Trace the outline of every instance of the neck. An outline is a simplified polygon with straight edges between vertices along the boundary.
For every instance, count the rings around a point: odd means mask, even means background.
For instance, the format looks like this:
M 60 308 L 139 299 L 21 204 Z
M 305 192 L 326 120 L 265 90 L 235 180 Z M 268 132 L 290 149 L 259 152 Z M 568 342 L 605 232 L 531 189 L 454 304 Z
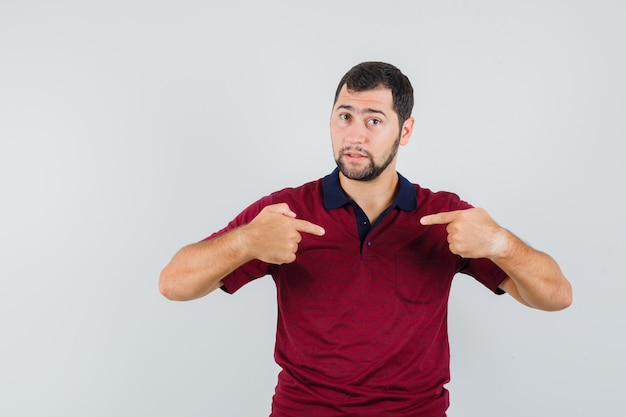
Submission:
M 362 208 L 372 223 L 376 220 L 381 213 L 393 202 L 397 194 L 398 182 L 398 176 L 394 168 L 390 166 L 380 176 L 373 180 L 369 181 L 362 181 L 352 180 L 346 177 L 340 172 L 339 177 L 340 184 L 345 193 Z

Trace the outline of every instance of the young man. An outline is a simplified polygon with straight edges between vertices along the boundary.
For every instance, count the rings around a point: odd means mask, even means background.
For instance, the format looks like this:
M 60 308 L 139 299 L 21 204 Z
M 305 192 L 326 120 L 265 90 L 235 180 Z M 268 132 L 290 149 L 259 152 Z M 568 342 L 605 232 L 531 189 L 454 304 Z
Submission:
M 272 416 L 348 416 L 443 417 L 448 407 L 449 355 L 446 318 L 448 297 L 453 276 L 459 272 L 472 276 L 495 293 L 507 293 L 523 304 L 543 310 L 562 310 L 573 300 L 570 285 L 551 256 L 531 248 L 493 221 L 484 209 L 473 208 L 453 193 L 434 192 L 413 184 L 396 172 L 397 148 L 408 143 L 413 129 L 413 90 L 409 81 L 395 66 L 378 62 L 366 62 L 353 67 L 339 82 L 331 117 L 331 138 L 337 169 L 325 177 L 298 187 L 278 191 L 252 204 L 221 230 L 201 242 L 182 248 L 161 273 L 160 291 L 173 301 L 199 298 L 220 287 L 230 294 L 254 279 L 271 274 L 277 286 L 278 318 L 275 357 L 281 369 L 272 405 Z

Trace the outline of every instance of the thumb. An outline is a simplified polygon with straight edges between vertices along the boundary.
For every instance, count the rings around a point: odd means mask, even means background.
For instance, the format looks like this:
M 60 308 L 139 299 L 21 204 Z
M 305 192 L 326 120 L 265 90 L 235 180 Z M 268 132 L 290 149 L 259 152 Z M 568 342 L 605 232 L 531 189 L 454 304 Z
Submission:
M 296 213 L 291 210 L 287 203 L 279 203 L 269 206 L 268 207 L 268 211 L 269 210 L 276 213 L 282 214 L 289 217 L 296 218 Z

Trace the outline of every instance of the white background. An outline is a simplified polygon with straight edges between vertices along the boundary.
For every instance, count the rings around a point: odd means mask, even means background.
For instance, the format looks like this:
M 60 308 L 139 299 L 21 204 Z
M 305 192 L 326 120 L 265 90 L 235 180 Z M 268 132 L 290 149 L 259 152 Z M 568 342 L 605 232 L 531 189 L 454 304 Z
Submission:
M 534 246 L 553 254 L 572 283 L 576 300 L 570 309 L 557 313 L 536 312 L 518 305 L 509 296 L 495 297 L 467 276 L 456 277 L 449 306 L 452 350 L 451 417 L 620 415 L 625 367 L 623 258 L 625 250 L 624 191 L 626 144 L 626 7 L 624 1 L 374 1 L 244 2 L 115 0 L 107 2 L 0 0 L 0 416 L 268 416 L 277 370 L 272 358 L 276 309 L 272 279 L 259 279 L 231 297 L 219 291 L 195 302 L 177 303 L 165 300 L 157 291 L 158 274 L 177 249 L 219 229 L 249 203 L 274 190 L 319 178 L 334 169 L 327 122 L 337 81 L 352 65 L 365 60 L 391 61 L 412 79 L 416 92 L 416 127 L 411 143 L 400 150 L 398 171 L 424 187 L 454 191 L 475 205 L 486 207 L 495 219 Z

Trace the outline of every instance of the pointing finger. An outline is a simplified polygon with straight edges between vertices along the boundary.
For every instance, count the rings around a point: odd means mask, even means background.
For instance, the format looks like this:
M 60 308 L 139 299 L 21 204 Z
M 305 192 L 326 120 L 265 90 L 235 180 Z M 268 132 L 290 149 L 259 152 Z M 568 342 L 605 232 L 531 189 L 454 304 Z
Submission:
M 420 219 L 420 223 L 423 225 L 434 225 L 447 224 L 453 222 L 458 216 L 459 211 L 453 211 L 449 212 L 445 212 L 433 214 L 425 216 Z
M 298 219 L 293 221 L 297 222 L 296 223 L 296 230 L 298 231 L 307 233 L 319 236 L 323 236 L 325 234 L 325 230 L 320 226 L 314 224 L 305 220 Z

